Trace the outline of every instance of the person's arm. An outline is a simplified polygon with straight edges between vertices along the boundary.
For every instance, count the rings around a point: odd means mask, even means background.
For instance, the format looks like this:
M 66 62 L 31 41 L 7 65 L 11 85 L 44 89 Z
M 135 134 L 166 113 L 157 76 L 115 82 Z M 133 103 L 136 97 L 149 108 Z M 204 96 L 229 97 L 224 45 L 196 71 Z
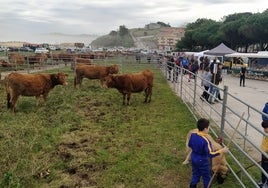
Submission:
M 227 147 L 225 147 L 219 150 L 214 151 L 212 150 L 210 141 L 204 136 L 202 137 L 206 140 L 207 144 L 207 150 L 209 151 L 207 151 L 209 155 L 210 159 L 211 158 L 215 157 L 223 153 L 227 153 L 229 150 L 229 148 Z

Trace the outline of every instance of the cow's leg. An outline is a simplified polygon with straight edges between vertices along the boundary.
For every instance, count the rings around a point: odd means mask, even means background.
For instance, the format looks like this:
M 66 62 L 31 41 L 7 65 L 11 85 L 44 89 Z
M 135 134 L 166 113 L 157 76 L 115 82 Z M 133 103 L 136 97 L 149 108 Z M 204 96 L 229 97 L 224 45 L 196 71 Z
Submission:
M 81 88 L 83 77 L 79 77 L 78 81 L 79 87 L 80 88 Z
M 123 105 L 125 105 L 126 93 L 123 93 Z
M 148 88 L 147 88 L 144 90 L 145 94 L 145 98 L 144 103 L 146 103 L 148 99 Z
M 103 88 L 103 86 L 104 78 L 100 78 L 100 83 Z
M 127 105 L 131 105 L 130 104 L 131 93 L 127 93 Z
M 49 93 L 44 93 L 43 96 L 44 104 L 46 105 L 48 94 Z
M 40 95 L 34 97 L 36 97 L 36 107 L 38 107 L 40 102 Z M 43 95 L 43 97 L 44 97 L 44 96 Z M 45 100 L 45 99 L 44 98 L 44 100 Z
M 82 77 L 80 75 L 76 75 L 75 78 L 75 88 L 77 84 L 78 86 L 79 84 L 79 88 L 81 88 Z
M 11 112 L 15 113 L 15 106 L 17 101 L 19 97 L 19 95 L 14 95 L 11 97 L 10 104 Z
M 184 161 L 183 160 L 183 164 L 188 164 L 190 160 L 191 155 L 191 151 L 192 150 L 188 151 L 187 155 Z
M 151 101 L 152 91 L 152 87 L 148 87 L 148 100 L 149 104 Z
M 80 75 L 76 74 L 74 81 L 74 86 L 76 89 L 76 85 L 80 85 L 78 86 L 81 87 L 82 77 Z

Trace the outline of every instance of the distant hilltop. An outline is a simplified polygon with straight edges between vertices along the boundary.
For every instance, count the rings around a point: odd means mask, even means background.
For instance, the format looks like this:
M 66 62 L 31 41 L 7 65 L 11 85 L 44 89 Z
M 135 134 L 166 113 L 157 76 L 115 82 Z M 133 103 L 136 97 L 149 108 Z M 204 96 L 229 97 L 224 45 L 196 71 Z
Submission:
M 54 33 L 46 33 L 43 35 L 49 35 L 64 36 L 79 37 L 99 37 L 99 35 L 95 34 L 68 34 L 56 32 L 52 32 Z
M 59 45 L 63 43 L 83 43 L 87 46 L 88 45 L 94 40 L 99 37 L 98 35 L 94 34 L 69 34 L 54 32 L 56 33 L 45 33 L 33 35 L 29 35 L 23 36 L 18 39 L 19 38 L 14 38 L 14 40 L 5 41 L 1 41 L 0 39 L 0 44 L 1 46 L 20 47 L 24 44 L 22 43 L 28 43 L 39 44 L 46 43 Z

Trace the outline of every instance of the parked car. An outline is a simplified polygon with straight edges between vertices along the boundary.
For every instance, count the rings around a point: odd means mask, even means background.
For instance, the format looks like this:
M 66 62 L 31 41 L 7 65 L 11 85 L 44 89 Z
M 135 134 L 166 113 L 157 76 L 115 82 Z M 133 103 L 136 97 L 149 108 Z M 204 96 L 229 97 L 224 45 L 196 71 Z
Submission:
M 48 53 L 50 51 L 48 49 L 44 48 L 36 48 L 35 51 L 35 53 Z
M 34 52 L 32 51 L 34 50 L 28 47 L 22 47 L 21 46 L 20 51 L 30 52 Z

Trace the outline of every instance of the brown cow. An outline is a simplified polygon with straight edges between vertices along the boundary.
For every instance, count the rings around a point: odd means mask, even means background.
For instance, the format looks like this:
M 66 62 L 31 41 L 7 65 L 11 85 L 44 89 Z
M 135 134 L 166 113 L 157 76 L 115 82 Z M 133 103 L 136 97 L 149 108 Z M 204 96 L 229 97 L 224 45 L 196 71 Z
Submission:
M 84 64 L 91 65 L 91 59 L 83 58 L 76 57 L 75 60 L 76 63 L 80 63 Z
M 74 70 L 76 66 L 79 66 L 81 64 L 91 65 L 91 59 L 89 59 L 83 58 L 75 57 L 75 63 L 72 63 L 71 66 L 71 70 Z
M 25 64 L 25 57 L 22 55 L 18 53 L 11 53 L 9 54 L 8 55 L 9 63 L 16 65 L 21 65 Z
M 79 64 L 76 65 L 75 73 L 76 73 L 74 81 L 74 86 L 76 87 L 77 83 L 81 87 L 82 80 L 83 78 L 94 79 L 99 79 L 101 83 L 102 86 L 103 82 L 103 81 L 106 76 L 110 74 L 116 74 L 119 72 L 119 68 L 118 65 L 105 66 L 99 65 L 88 65 L 79 63 Z
M 46 62 L 48 58 L 46 54 L 44 53 L 36 53 L 35 55 L 31 56 L 25 57 L 29 64 L 33 66 L 33 69 L 35 64 L 40 64 L 38 65 L 43 66 L 45 62 Z
M 123 105 L 125 105 L 126 95 L 127 97 L 127 105 L 131 104 L 130 103 L 131 93 L 134 92 L 140 92 L 144 91 L 145 93 L 145 98 L 144 102 L 151 102 L 151 101 L 153 82 L 154 77 L 152 72 L 149 70 L 145 70 L 139 73 L 128 74 L 116 75 L 109 75 L 104 79 L 103 86 L 107 88 L 116 88 L 123 96 Z
M 48 94 L 56 85 L 67 85 L 66 77 L 69 75 L 63 73 L 51 74 L 47 74 L 43 73 L 39 74 L 24 74 L 13 72 L 6 76 L 4 81 L 7 95 L 7 106 L 14 114 L 15 110 L 15 106 L 18 99 L 20 95 L 25 96 L 35 96 L 37 101 L 36 102 L 36 106 L 38 106 L 41 94 L 43 96 L 44 102 L 46 102 Z

